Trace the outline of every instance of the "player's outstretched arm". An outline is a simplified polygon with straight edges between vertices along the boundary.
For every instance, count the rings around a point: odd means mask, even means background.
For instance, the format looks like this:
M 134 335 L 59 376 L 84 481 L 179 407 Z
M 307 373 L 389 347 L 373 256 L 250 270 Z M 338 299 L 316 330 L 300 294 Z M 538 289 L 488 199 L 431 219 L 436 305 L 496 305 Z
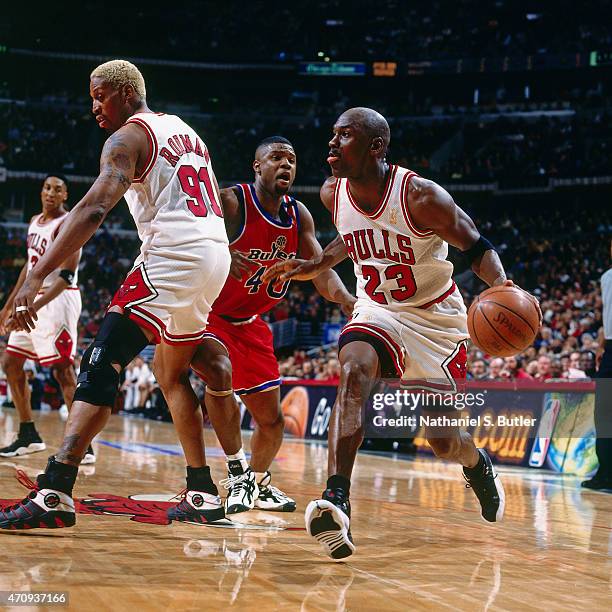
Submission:
M 322 272 L 317 276 L 312 279 L 317 290 L 326 300 L 339 304 L 346 316 L 351 315 L 356 298 L 350 294 L 336 272 L 332 268 Z M 321 255 L 323 250 L 316 236 L 314 221 L 310 211 L 300 201 L 298 204 L 300 218 L 299 241 L 298 253 L 300 257 L 309 260 L 316 258 Z
M 277 276 L 279 281 L 292 280 L 311 280 L 323 272 L 335 266 L 349 256 L 343 239 L 338 235 L 323 250 L 319 255 L 309 260 L 299 259 L 286 260 L 273 265 L 263 274 L 262 280 L 266 282 Z M 333 201 L 336 178 L 330 177 L 323 185 L 320 191 L 321 200 L 329 212 L 333 211 Z
M 44 294 L 34 302 L 33 307 L 38 312 L 44 306 L 49 303 L 62 293 L 65 289 L 71 285 L 79 263 L 79 253 L 78 251 L 70 256 L 66 261 L 61 264 L 61 269 L 64 273 L 56 278 L 54 282 L 49 287 L 45 289 Z
M 34 298 L 41 286 L 44 279 L 50 272 L 58 267 L 87 242 L 99 227 L 108 213 L 117 203 L 131 185 L 139 159 L 145 159 L 148 152 L 148 145 L 145 132 L 139 126 L 127 124 L 108 138 L 103 148 L 100 163 L 100 174 L 87 193 L 68 215 L 57 237 L 28 275 L 14 302 L 13 313 L 18 329 L 29 331 L 34 328 L 34 322 L 37 318 L 33 303 Z

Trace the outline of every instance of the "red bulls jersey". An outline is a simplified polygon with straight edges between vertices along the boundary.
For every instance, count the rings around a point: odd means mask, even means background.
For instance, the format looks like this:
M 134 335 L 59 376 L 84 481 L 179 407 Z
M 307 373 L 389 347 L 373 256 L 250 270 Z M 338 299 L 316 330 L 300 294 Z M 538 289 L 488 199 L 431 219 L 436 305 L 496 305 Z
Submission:
M 278 302 L 284 298 L 290 281 L 283 283 L 265 283 L 260 279 L 266 268 L 280 260 L 296 257 L 298 246 L 299 213 L 296 200 L 288 196 L 284 196 L 278 219 L 270 216 L 259 202 L 254 187 L 247 184 L 239 184 L 237 193 L 239 201 L 243 207 L 243 225 L 239 233 L 230 243 L 231 249 L 245 253 L 249 260 L 256 264 L 248 276 L 244 275 L 241 281 L 229 276 L 219 296 L 213 306 L 213 312 L 218 315 L 232 319 L 247 319 L 270 310 Z

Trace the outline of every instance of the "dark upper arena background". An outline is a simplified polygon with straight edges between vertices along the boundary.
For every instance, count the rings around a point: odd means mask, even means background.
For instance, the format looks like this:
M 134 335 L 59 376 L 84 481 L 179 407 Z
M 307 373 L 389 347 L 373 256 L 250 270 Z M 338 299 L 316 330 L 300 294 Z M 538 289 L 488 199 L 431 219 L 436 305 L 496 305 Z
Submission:
M 91 116 L 88 75 L 99 62 L 118 57 L 133 60 L 143 72 L 152 109 L 181 115 L 205 138 L 221 185 L 250 180 L 254 147 L 262 137 L 280 133 L 294 142 L 299 162 L 294 194 L 312 210 L 323 244 L 335 235 L 330 218 L 318 200 L 318 188 L 327 175 L 327 144 L 335 118 L 349 106 L 371 106 L 389 118 L 392 136 L 388 159 L 442 183 L 498 247 L 511 278 L 540 298 L 545 321 L 534 346 L 521 355 L 523 368 L 535 378 L 567 377 L 572 351 L 575 369 L 591 372 L 601 321 L 601 301 L 596 281 L 609 264 L 612 182 L 612 21 L 608 1 L 587 1 L 577 6 L 571 2 L 437 2 L 304 2 L 291 4 L 191 2 L 181 7 L 148 6 L 138 9 L 88 2 L 4 7 L 0 28 L 0 229 L 0 303 L 4 302 L 25 260 L 25 223 L 38 209 L 41 178 L 52 170 L 69 175 L 71 205 L 86 191 L 96 173 L 104 135 Z M 290 331 L 276 336 L 284 376 L 332 380 L 338 375 L 332 347 L 323 349 L 327 327 L 341 322 L 339 310 L 323 301 L 308 284 L 294 284 L 286 303 L 271 312 L 268 319 Z M 115 209 L 96 238 L 86 245 L 79 275 L 83 294 L 82 339 L 93 337 L 108 301 L 138 250 L 138 239 L 115 230 L 134 230 L 125 205 Z M 512 377 L 517 373 L 472 349 L 471 365 L 485 357 L 472 376 Z M 454 252 L 457 278 L 467 301 L 483 287 Z M 355 285 L 349 264 L 339 268 L 349 287 Z M 325 72 L 350 72 L 350 76 L 321 75 Z

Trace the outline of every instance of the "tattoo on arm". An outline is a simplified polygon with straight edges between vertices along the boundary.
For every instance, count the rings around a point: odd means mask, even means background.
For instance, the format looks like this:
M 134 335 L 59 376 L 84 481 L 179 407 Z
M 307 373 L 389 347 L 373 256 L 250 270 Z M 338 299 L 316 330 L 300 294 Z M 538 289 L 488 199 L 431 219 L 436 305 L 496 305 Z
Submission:
M 75 435 L 70 435 L 65 437 L 60 448 L 55 456 L 56 460 L 60 462 L 79 465 L 83 457 L 84 456 L 75 454 L 74 451 L 78 444 L 81 437 L 77 434 Z
M 114 183 L 121 189 L 123 193 L 129 188 L 133 179 L 135 172 L 136 157 L 134 153 L 127 144 L 124 134 L 119 133 L 115 133 L 108 138 L 102 151 L 100 163 L 100 180 L 110 186 Z

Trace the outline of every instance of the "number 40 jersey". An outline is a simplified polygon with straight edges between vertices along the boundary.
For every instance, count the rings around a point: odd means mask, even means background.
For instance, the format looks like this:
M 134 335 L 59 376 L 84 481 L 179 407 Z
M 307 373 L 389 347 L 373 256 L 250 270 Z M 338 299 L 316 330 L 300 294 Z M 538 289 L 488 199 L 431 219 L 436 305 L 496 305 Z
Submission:
M 443 300 L 454 291 L 455 285 L 452 279 L 453 265 L 447 260 L 448 244 L 431 231 L 421 231 L 415 228 L 408 207 L 408 185 L 416 173 L 392 164 L 383 196 L 376 209 L 369 213 L 362 210 L 352 196 L 347 178 L 338 179 L 335 188 L 333 214 L 336 227 L 347 247 L 348 254 L 354 263 L 359 303 L 370 303 L 395 312 L 400 311 L 406 307 L 425 308 Z
M 229 276 L 219 296 L 213 306 L 213 313 L 229 320 L 246 320 L 266 312 L 285 297 L 290 282 L 263 282 L 261 278 L 266 268 L 281 260 L 295 258 L 298 250 L 299 213 L 297 200 L 285 195 L 280 209 L 279 218 L 274 218 L 268 214 L 258 200 L 255 188 L 248 184 L 239 184 L 234 188 L 243 210 L 243 225 L 237 236 L 230 241 L 231 249 L 241 251 L 253 264 L 252 269 L 239 280 Z

